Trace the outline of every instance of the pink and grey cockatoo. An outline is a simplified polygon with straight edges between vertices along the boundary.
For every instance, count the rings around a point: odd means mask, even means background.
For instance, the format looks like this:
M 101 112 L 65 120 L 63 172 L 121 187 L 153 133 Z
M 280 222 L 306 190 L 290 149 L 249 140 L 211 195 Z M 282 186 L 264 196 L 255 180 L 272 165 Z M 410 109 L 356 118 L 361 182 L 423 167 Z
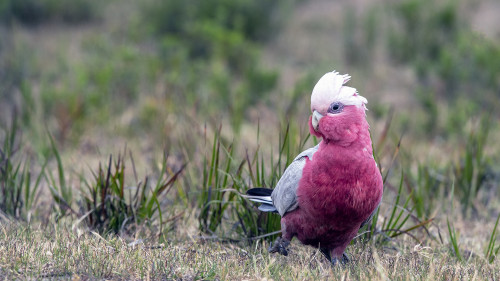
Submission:
M 310 134 L 323 139 L 319 144 L 300 153 L 286 169 L 274 189 L 254 188 L 247 191 L 248 198 L 253 201 L 263 203 L 259 207 L 260 211 L 277 212 L 281 215 L 282 236 L 269 248 L 269 252 L 287 255 L 287 247 L 294 235 L 304 244 L 318 248 L 333 265 L 339 260 L 344 263 L 349 260 L 344 251 L 351 241 L 357 234 L 359 229 L 371 219 L 381 201 L 383 190 L 383 183 L 381 175 L 373 156 L 371 139 L 365 111 L 367 100 L 358 94 L 355 88 L 344 86 L 350 79 L 350 75 L 342 75 L 334 71 L 325 74 L 314 87 L 311 98 L 311 107 L 312 115 L 309 119 Z

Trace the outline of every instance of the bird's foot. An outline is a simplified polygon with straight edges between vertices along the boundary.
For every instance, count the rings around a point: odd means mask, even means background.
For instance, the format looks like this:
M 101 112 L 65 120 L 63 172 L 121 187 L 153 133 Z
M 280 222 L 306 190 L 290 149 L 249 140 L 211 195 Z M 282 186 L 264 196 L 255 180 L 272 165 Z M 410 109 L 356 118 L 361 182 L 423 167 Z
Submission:
M 341 261 L 340 261 L 342 265 L 345 265 L 350 262 L 350 260 L 349 256 L 345 253 L 343 253 Z
M 287 256 L 288 254 L 288 250 L 287 248 L 290 243 L 290 241 L 286 240 L 281 237 L 278 237 L 273 244 L 272 242 L 269 248 L 268 247 L 268 252 L 271 253 L 275 253 L 277 252 L 282 255 Z
M 346 264 L 350 262 L 350 260 L 349 256 L 345 253 L 344 252 L 341 258 L 339 258 L 335 257 L 330 259 L 330 262 L 332 266 L 337 266 L 335 265 L 339 262 L 341 266 L 345 266 Z M 328 259 L 328 256 L 327 257 Z

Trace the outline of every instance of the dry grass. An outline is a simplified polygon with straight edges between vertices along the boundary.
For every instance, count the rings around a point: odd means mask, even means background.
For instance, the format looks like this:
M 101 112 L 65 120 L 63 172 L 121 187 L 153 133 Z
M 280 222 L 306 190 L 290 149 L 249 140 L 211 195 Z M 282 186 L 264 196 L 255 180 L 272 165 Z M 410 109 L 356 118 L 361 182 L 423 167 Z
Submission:
M 61 226 L 47 227 L 43 230 L 38 227 L 28 227 L 11 223 L 2 223 L 0 234 L 0 279 L 62 279 L 83 280 L 96 279 L 121 280 L 326 280 L 498 280 L 500 276 L 500 263 L 489 264 L 482 258 L 473 254 L 464 262 L 459 262 L 449 254 L 449 248 L 444 246 L 424 247 L 407 238 L 399 239 L 383 247 L 360 243 L 350 246 L 349 251 L 352 261 L 346 267 L 339 266 L 332 268 L 320 253 L 312 248 L 293 243 L 288 257 L 267 254 L 266 245 L 259 243 L 244 246 L 232 244 L 189 239 L 179 242 L 167 241 L 163 243 L 139 240 L 130 242 L 116 236 L 102 237 L 95 233 L 87 233 L 76 230 L 72 231 Z

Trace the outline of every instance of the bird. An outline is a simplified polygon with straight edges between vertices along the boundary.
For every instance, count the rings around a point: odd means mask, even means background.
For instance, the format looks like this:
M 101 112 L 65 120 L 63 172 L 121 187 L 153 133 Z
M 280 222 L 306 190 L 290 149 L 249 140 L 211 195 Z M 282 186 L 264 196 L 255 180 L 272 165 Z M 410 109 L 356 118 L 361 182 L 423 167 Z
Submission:
M 257 208 L 264 212 L 276 212 L 281 216 L 281 227 L 282 235 L 267 249 L 271 253 L 277 253 L 287 256 L 289 243 L 295 237 L 303 244 L 317 248 L 332 265 L 345 264 L 351 260 L 345 252 L 346 248 L 357 234 L 360 228 L 371 220 L 380 204 L 383 193 L 383 182 L 381 174 L 373 155 L 369 124 L 366 119 L 367 99 L 360 95 L 356 89 L 345 85 L 352 77 L 347 74 L 341 75 L 336 70 L 323 75 L 314 87 L 311 96 L 311 114 L 308 122 L 310 134 L 322 140 L 316 145 L 300 153 L 285 170 L 274 189 L 258 187 L 247 190 L 247 198 L 262 204 Z

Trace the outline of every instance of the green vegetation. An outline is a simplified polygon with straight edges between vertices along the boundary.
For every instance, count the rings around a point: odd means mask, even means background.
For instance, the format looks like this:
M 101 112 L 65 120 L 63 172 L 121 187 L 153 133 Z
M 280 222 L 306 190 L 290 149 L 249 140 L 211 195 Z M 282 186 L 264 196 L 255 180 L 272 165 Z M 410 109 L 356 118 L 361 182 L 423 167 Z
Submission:
M 28 157 L 24 159 L 16 155 L 20 149 L 20 135 L 18 129 L 17 119 L 14 117 L 10 128 L 5 132 L 3 145 L 0 149 L 0 210 L 9 216 L 23 220 L 30 220 L 32 211 L 37 198 L 43 172 L 45 165 L 42 166 L 42 170 L 37 178 L 32 180 L 30 161 Z
M 11 24 L 16 21 L 29 25 L 34 25 L 57 21 L 73 24 L 87 22 L 96 16 L 95 15 L 97 9 L 96 5 L 97 1 L 91 0 L 62 1 L 58 0 L 5 0 L 0 5 L 0 19 L 5 23 Z
M 266 160 L 263 154 L 259 152 L 259 147 L 251 154 L 247 149 L 245 157 L 238 161 L 233 154 L 233 144 L 226 148 L 220 138 L 220 128 L 214 137 L 211 157 L 204 159 L 203 184 L 199 207 L 201 211 L 199 216 L 200 230 L 206 233 L 214 234 L 218 237 L 235 241 L 245 238 L 244 240 L 254 240 L 258 237 L 265 236 L 269 240 L 273 240 L 277 235 L 266 235 L 280 231 L 280 217 L 274 214 L 262 213 L 256 210 L 255 205 L 238 195 L 245 193 L 250 187 L 273 187 L 281 176 L 283 171 L 304 148 L 309 136 L 296 140 L 290 137 L 290 131 L 294 131 L 289 125 L 279 135 L 279 149 L 277 161 L 272 157 Z M 222 218 L 227 214 L 231 219 L 224 223 Z M 233 235 L 227 235 L 223 232 L 230 230 Z M 233 227 L 227 227 L 228 223 Z
M 162 162 L 162 167 L 155 185 L 151 189 L 148 176 L 142 181 L 137 182 L 137 177 L 135 186 L 129 187 L 125 187 L 125 169 L 124 156 L 118 155 L 118 159 L 114 163 L 114 171 L 112 170 L 113 164 L 111 155 L 108 164 L 104 169 L 100 164 L 97 173 L 93 172 L 94 180 L 89 183 L 84 177 L 82 180 L 87 188 L 87 192 L 82 192 L 84 195 L 79 209 L 85 213 L 80 215 L 79 221 L 85 220 L 87 226 L 102 233 L 112 232 L 119 233 L 126 230 L 131 231 L 128 226 L 132 224 L 141 225 L 147 221 L 152 228 L 154 222 L 158 223 L 159 232 L 160 236 L 166 224 L 172 221 L 172 217 L 168 216 L 166 210 L 162 210 L 160 203 L 162 194 L 167 194 L 172 188 L 185 166 L 184 164 L 176 173 L 167 170 L 167 156 L 165 156 Z M 131 159 L 133 168 L 134 166 L 133 157 Z
M 452 110 L 447 112 L 447 121 L 444 130 L 449 134 L 464 133 L 457 128 L 469 119 L 469 115 L 480 110 L 488 113 L 498 106 L 498 94 L 496 90 L 500 87 L 500 82 L 496 74 L 500 71 L 500 45 L 491 40 L 471 31 L 470 23 L 466 21 L 467 14 L 462 11 L 467 9 L 465 1 L 440 1 L 433 5 L 434 1 L 420 1 L 408 0 L 395 5 L 394 11 L 397 16 L 388 37 L 388 43 L 391 47 L 391 56 L 396 62 L 410 65 L 414 70 L 418 79 L 418 94 L 424 109 L 428 110 L 430 114 L 427 123 L 426 130 L 435 131 L 439 129 L 439 123 L 434 122 L 442 113 L 435 105 L 435 100 L 444 99 L 452 105 Z
M 463 1 L 429 1 L 375 2 L 365 9 L 334 2 L 321 4 L 311 1 L 189 0 L 108 1 L 8 0 L 0 3 L 0 72 L 0 277 L 6 279 L 46 278 L 99 279 L 272 279 L 277 280 L 364 279 L 499 279 L 500 165 L 498 103 L 500 44 L 497 38 L 484 36 L 471 29 L 473 8 Z M 384 197 L 379 209 L 348 249 L 353 261 L 345 267 L 331 268 L 316 250 L 293 243 L 288 258 L 266 253 L 267 243 L 279 235 L 280 216 L 259 212 L 256 205 L 240 196 L 250 187 L 273 187 L 289 163 L 304 149 L 320 141 L 308 134 L 307 122 L 311 89 L 321 74 L 334 68 L 353 75 L 352 85 L 370 101 L 368 115 L 372 130 L 374 154 L 384 179 Z
M 493 263 L 494 262 L 496 257 L 500 251 L 500 246 L 495 247 L 497 236 L 497 230 L 498 224 L 500 220 L 500 213 L 496 221 L 491 234 L 488 245 L 485 255 L 485 257 L 489 263 Z
M 203 1 L 197 0 L 186 3 L 177 1 L 156 1 L 145 4 L 142 25 L 154 35 L 159 41 L 158 49 L 161 69 L 165 72 L 166 82 L 173 89 L 173 93 L 167 93 L 168 96 L 177 95 L 183 105 L 194 107 L 204 115 L 213 115 L 222 110 L 231 116 L 231 125 L 237 131 L 245 115 L 246 110 L 265 98 L 276 85 L 277 74 L 273 71 L 265 69 L 260 65 L 258 43 L 270 36 L 280 23 L 276 18 L 277 10 L 290 1 L 282 1 L 281 4 L 262 1 L 239 0 L 235 1 Z M 209 102 L 217 99 L 217 103 Z

